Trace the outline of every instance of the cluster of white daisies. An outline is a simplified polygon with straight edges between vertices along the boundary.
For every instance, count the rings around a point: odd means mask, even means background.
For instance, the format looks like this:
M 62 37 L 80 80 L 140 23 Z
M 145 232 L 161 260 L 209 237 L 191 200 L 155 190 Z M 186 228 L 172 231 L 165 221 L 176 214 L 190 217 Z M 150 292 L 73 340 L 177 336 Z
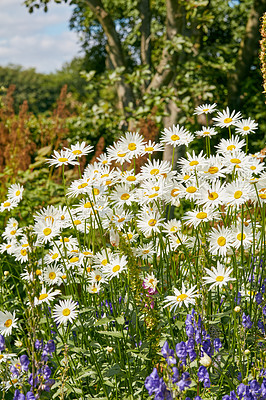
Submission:
M 241 247 L 255 251 L 261 245 L 262 237 L 259 224 L 246 218 L 242 219 L 238 212 L 245 205 L 262 207 L 266 200 L 266 180 L 265 167 L 260 154 L 248 155 L 243 150 L 246 144 L 237 134 L 244 136 L 255 131 L 258 125 L 251 119 L 241 119 L 240 113 L 230 112 L 228 108 L 213 118 L 213 127 L 206 126 L 194 134 L 210 138 L 218 133 L 214 127 L 229 128 L 229 139 L 222 139 L 217 147 L 216 153 L 208 157 L 201 151 L 197 156 L 194 151 L 178 162 L 178 172 L 170 162 L 151 159 L 151 154 L 164 150 L 164 145 L 188 146 L 195 136 L 179 125 L 163 130 L 160 143 L 148 142 L 138 133 L 128 133 L 114 144 L 92 164 L 87 165 L 82 175 L 71 183 L 66 193 L 71 206 L 48 206 L 35 214 L 33 232 L 36 240 L 30 246 L 24 228 L 19 228 L 15 218 L 10 218 L 3 234 L 4 243 L 0 247 L 0 251 L 13 255 L 17 261 L 25 264 L 34 248 L 44 247 L 45 255 L 39 262 L 38 270 L 29 273 L 27 267 L 22 275 L 23 279 L 40 281 L 42 290 L 34 300 L 35 308 L 44 303 L 49 305 L 61 292 L 53 286 L 70 285 L 74 281 L 85 283 L 85 290 L 91 294 L 96 293 L 112 279 L 127 271 L 127 254 L 123 254 L 119 248 L 119 241 L 123 238 L 132 249 L 133 255 L 141 260 L 144 265 L 163 251 L 174 252 L 185 247 L 189 253 L 203 240 L 208 243 L 210 253 L 217 257 L 216 268 L 206 269 L 205 284 L 211 284 L 210 288 L 220 287 L 235 279 L 230 276 L 232 269 L 225 267 L 226 259 Z M 57 167 L 79 164 L 78 158 L 92 152 L 92 147 L 82 142 L 61 151 L 55 151 L 48 163 Z M 169 306 L 173 309 L 182 305 L 195 304 L 195 299 L 200 296 L 194 286 L 187 289 L 183 283 L 181 289 L 174 288 L 174 296 L 166 296 L 164 308 Z M 73 322 L 77 315 L 77 304 L 73 299 L 61 300 L 54 308 L 52 314 L 57 323 Z M 103 237 L 109 232 L 111 245 L 100 251 L 94 251 L 84 244 L 88 241 L 77 239 L 90 236 L 92 230 L 98 230 Z M 167 219 L 166 206 L 180 206 L 180 200 L 191 202 L 192 210 L 186 212 L 181 221 Z M 9 189 L 8 198 L 1 206 L 1 211 L 12 209 L 18 204 L 16 198 L 21 199 L 23 187 L 16 184 Z M 0 333 L 10 334 L 12 326 L 17 326 L 14 314 L 3 311 L 0 315 Z M 195 114 L 209 114 L 215 111 L 216 105 L 206 104 L 196 108 Z M 143 276 L 147 286 L 155 289 L 158 282 L 153 273 Z M 145 155 L 149 157 L 138 174 L 135 170 L 134 160 Z M 191 234 L 191 229 L 198 229 L 198 236 Z M 69 236 L 68 229 L 72 229 L 73 236 Z M 209 226 L 215 220 L 216 226 Z

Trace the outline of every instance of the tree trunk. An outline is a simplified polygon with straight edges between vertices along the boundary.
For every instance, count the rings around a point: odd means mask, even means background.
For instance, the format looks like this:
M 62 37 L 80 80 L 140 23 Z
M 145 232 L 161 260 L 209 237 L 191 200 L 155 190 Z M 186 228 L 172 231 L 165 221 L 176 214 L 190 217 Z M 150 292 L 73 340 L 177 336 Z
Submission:
M 246 26 L 245 34 L 241 42 L 237 58 L 235 65 L 235 69 L 233 73 L 228 77 L 228 101 L 229 107 L 239 110 L 241 107 L 241 85 L 242 83 L 250 72 L 250 68 L 254 59 L 258 53 L 259 45 L 259 32 L 260 18 L 266 10 L 266 0 L 255 0 L 252 8 L 250 12 L 248 20 Z

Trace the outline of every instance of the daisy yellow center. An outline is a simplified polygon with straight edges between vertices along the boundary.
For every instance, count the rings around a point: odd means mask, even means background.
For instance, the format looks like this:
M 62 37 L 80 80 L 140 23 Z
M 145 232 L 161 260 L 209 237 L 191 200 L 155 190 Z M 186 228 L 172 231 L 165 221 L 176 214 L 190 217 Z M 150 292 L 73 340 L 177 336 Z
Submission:
M 89 274 L 92 270 L 92 267 L 90 266 L 89 265 L 86 269 L 86 270 Z
M 0 360 L 4 358 L 4 355 L 0 354 Z
M 27 252 L 27 250 L 26 249 L 22 249 L 20 252 L 22 256 L 26 256 Z
M 177 197 L 179 192 L 179 190 L 177 189 L 173 189 L 171 192 L 171 196 L 173 197 Z
M 97 292 L 97 288 L 95 287 L 93 287 L 92 290 L 93 293 L 96 293 Z
M 189 175 L 185 175 L 183 179 L 186 180 L 187 180 L 191 177 Z
M 188 164 L 191 166 L 195 166 L 199 164 L 199 162 L 195 160 L 193 161 L 192 161 Z
M 156 175 L 159 174 L 159 169 L 155 169 L 157 168 L 153 169 L 150 171 L 151 176 L 152 175 Z
M 151 277 L 148 282 L 153 285 L 154 281 L 153 277 L 152 279 Z
M 75 219 L 74 224 L 76 226 L 82 223 L 81 222 L 80 220 L 76 220 Z
M 204 135 L 209 135 L 211 133 L 208 131 L 203 132 Z
M 147 197 L 152 198 L 159 196 L 158 195 L 158 193 L 153 193 L 155 194 L 152 194 Z
M 145 151 L 154 151 L 154 148 L 152 147 L 147 147 L 146 146 Z
M 10 248 L 12 246 L 10 244 L 6 246 L 6 249 Z
M 20 194 L 20 190 L 17 190 L 15 194 L 17 196 L 21 195 Z
M 118 272 L 120 269 L 121 268 L 120 265 L 115 265 L 112 269 L 113 272 Z
M 232 145 L 227 146 L 227 150 L 229 150 L 230 151 L 235 149 L 236 147 L 236 146 L 232 144 Z
M 143 250 L 142 253 L 145 254 L 149 254 L 150 250 L 146 249 L 147 250 Z
M 46 236 L 49 236 L 51 234 L 52 230 L 50 228 L 46 228 L 43 230 L 43 234 Z
M 93 203 L 89 202 L 88 202 L 84 204 L 84 208 L 91 208 L 93 205 Z
M 104 174 L 100 176 L 102 177 L 101 178 L 109 177 L 109 174 Z
M 201 219 L 205 219 L 207 217 L 207 213 L 205 212 L 199 212 L 198 214 L 197 212 L 196 218 Z
M 79 155 L 82 154 L 82 151 L 78 149 L 71 152 L 75 155 Z
M 106 180 L 105 183 L 105 185 L 109 185 L 113 182 L 110 180 Z
M 230 160 L 232 162 L 230 163 L 237 164 L 241 163 L 241 160 L 236 158 L 234 158 Z
M 128 193 L 125 193 L 121 195 L 121 200 L 128 200 L 130 196 Z
M 4 207 L 8 207 L 12 204 L 9 202 L 5 202 L 4 205 Z
M 189 297 L 188 296 L 187 294 L 179 294 L 181 295 L 177 296 L 176 301 L 179 301 L 177 302 L 182 301 L 184 300 Z
M 222 236 L 220 237 L 219 237 L 217 241 L 218 245 L 222 247 L 225 246 L 226 242 L 226 238 Z
M 99 189 L 95 188 L 93 190 L 93 194 L 95 195 L 99 195 L 100 191 Z
M 209 168 L 208 171 L 210 174 L 214 174 L 218 172 L 219 168 L 218 170 L 218 167 L 213 166 Z
M 189 187 L 185 190 L 189 193 L 195 193 L 197 190 L 197 188 L 192 186 Z
M 103 259 L 101 263 L 103 266 L 107 265 L 107 259 Z
M 232 118 L 228 117 L 230 118 L 225 118 L 224 121 L 224 123 L 228 123 L 232 122 Z
M 69 316 L 70 314 L 70 309 L 69 308 L 65 308 L 64 310 L 63 308 L 62 314 L 65 316 Z
M 54 260 L 58 257 L 58 253 L 54 253 L 56 254 L 53 254 L 51 258 Z
M 71 262 L 69 263 L 74 263 L 78 261 L 79 261 L 79 257 L 72 257 L 69 261 Z
M 177 227 L 176 226 L 172 226 L 174 227 L 171 227 L 170 231 L 172 232 L 176 232 L 177 231 Z
M 12 319 L 7 319 L 4 324 L 5 326 L 5 327 L 9 328 L 12 324 Z
M 152 190 L 159 191 L 160 187 L 159 186 L 156 186 L 152 187 Z
M 83 253 L 85 256 L 92 255 L 92 253 L 88 251 L 84 251 Z
M 208 199 L 210 200 L 214 200 L 218 198 L 218 194 L 215 192 L 211 192 L 210 194 L 209 192 Z
M 68 161 L 68 158 L 62 157 L 57 159 L 59 160 L 58 161 L 63 163 Z
M 54 222 L 54 218 L 51 216 L 46 216 L 45 219 L 45 221 L 49 220 L 50 221 L 53 223 Z
M 39 300 L 43 300 L 47 298 L 48 296 L 48 294 L 46 293 L 44 293 L 39 296 Z
M 247 131 L 251 128 L 248 126 L 244 126 L 243 129 L 245 131 Z
M 128 233 L 127 236 L 129 240 L 132 239 L 133 235 L 132 233 Z
M 103 164 L 107 164 L 109 162 L 107 160 L 103 160 L 102 163 Z
M 206 108 L 201 111 L 205 112 L 209 111 L 209 108 Z
M 175 134 L 171 136 L 171 140 L 174 141 L 176 141 L 180 139 L 181 138 L 177 135 Z
M 237 239 L 240 241 L 245 239 L 246 237 L 246 236 L 243 232 L 243 236 L 242 233 L 238 233 L 240 234 L 237 234 Z
M 88 183 L 85 182 L 81 184 L 78 186 L 78 189 L 81 189 L 86 187 L 87 185 L 88 187 Z
M 49 278 L 50 280 L 54 280 L 56 277 L 56 276 L 55 272 L 50 272 L 49 274 Z
M 148 221 L 148 225 L 151 226 L 155 226 L 157 221 L 155 220 L 157 219 L 151 219 Z
M 96 281 L 100 281 L 102 279 L 101 275 L 96 275 L 95 277 Z
M 37 269 L 35 273 L 36 273 L 37 276 L 40 276 L 42 273 L 42 271 L 38 269 Z
M 124 221 L 126 219 L 122 217 L 123 218 L 119 218 L 118 221 L 120 223 Z
M 243 194 L 242 191 L 239 190 L 234 193 L 234 197 L 235 199 L 239 199 L 242 195 Z
M 266 199 L 266 193 L 260 193 L 259 196 L 261 199 Z
M 216 282 L 222 282 L 224 280 L 224 276 L 217 276 L 216 278 Z
M 64 220 L 65 218 L 65 216 L 63 214 L 61 217 L 61 220 Z
M 136 180 L 136 177 L 134 176 L 129 176 L 125 179 L 128 181 L 132 182 Z
M 117 155 L 118 157 L 122 157 L 121 158 L 126 156 L 126 153 L 124 153 L 118 152 Z
M 250 169 L 252 170 L 256 170 L 256 166 L 251 166 Z
M 16 234 L 16 230 L 12 230 L 10 233 L 11 235 L 15 235 Z
M 177 237 L 176 242 L 178 244 L 180 244 L 181 243 L 179 239 Z
M 128 149 L 131 151 L 137 150 L 136 149 L 136 144 L 135 143 L 131 143 L 128 145 Z
M 64 273 L 62 276 L 62 279 L 66 279 L 67 277 L 66 273 L 65 275 Z
M 71 253 L 78 253 L 79 251 L 75 249 L 71 250 Z
M 26 243 L 21 246 L 24 248 L 25 248 L 29 246 L 29 245 L 30 244 Z

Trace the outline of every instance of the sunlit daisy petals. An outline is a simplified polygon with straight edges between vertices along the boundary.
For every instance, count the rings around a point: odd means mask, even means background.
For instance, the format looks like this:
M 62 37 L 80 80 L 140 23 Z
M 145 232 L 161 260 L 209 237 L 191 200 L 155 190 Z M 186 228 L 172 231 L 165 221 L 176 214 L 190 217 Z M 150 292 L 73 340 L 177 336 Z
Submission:
M 46 163 L 47 162 L 50 165 L 54 165 L 55 167 L 59 167 L 63 165 L 77 165 L 78 163 L 76 160 L 76 156 L 69 150 L 62 150 L 59 152 L 55 150 L 54 153 L 54 154 L 51 159 L 47 159 Z
M 108 279 L 113 279 L 114 277 L 118 277 L 122 272 L 127 270 L 127 257 L 123 255 L 120 257 L 121 256 L 117 256 L 113 257 L 113 259 L 103 267 L 103 272 Z
M 210 221 L 213 219 L 218 219 L 219 221 L 219 213 L 216 211 L 214 211 L 210 208 L 203 208 L 203 210 L 200 210 L 188 211 L 183 218 L 184 221 L 185 219 L 185 224 L 188 225 L 196 227 L 200 224 L 206 222 Z
M 11 334 L 12 330 L 12 329 L 17 327 L 17 318 L 15 318 L 15 313 L 14 311 L 12 315 L 9 311 L 3 311 L 5 312 L 0 311 L 0 334 L 2 334 L 4 336 L 8 336 Z
M 210 243 L 210 247 L 209 249 L 211 254 L 216 255 L 225 256 L 233 241 L 233 237 L 229 228 L 222 227 L 218 226 L 217 228 L 213 228 L 210 232 L 208 236 L 208 239 Z
M 239 112 L 236 113 L 235 109 L 234 111 L 233 109 L 232 114 L 227 106 L 226 110 L 221 111 L 223 112 L 218 112 L 217 117 L 213 118 L 214 124 L 216 126 L 223 127 L 221 128 L 232 126 L 230 125 L 235 125 L 241 118 L 241 113 Z
M 75 157 L 80 157 L 84 155 L 86 155 L 93 151 L 93 146 L 89 145 L 85 145 L 87 144 L 83 141 L 80 145 L 80 143 L 74 144 L 76 145 L 71 145 L 71 148 L 69 149 L 65 148 L 65 150 L 69 150 Z
M 48 219 L 44 222 L 40 221 L 35 224 L 34 227 L 34 232 L 37 234 L 39 243 L 44 243 L 44 244 L 52 241 L 55 237 L 59 235 L 60 231 L 60 226 L 56 226 L 51 219 Z
M 14 184 L 10 186 L 8 190 L 8 198 L 12 200 L 11 201 L 19 202 L 22 198 L 23 193 L 24 189 L 24 187 L 22 185 L 18 184 Z
M 43 278 L 44 282 L 48 284 L 49 286 L 56 285 L 61 285 L 59 284 L 63 281 L 62 280 L 61 278 L 63 274 L 60 268 L 56 266 L 48 266 L 44 269 L 43 274 Z
M 234 124 L 236 128 L 235 131 L 243 136 L 245 136 L 251 133 L 254 133 L 257 128 L 258 130 L 258 123 L 257 123 L 253 120 L 250 119 L 252 118 L 247 118 L 249 119 L 244 119 Z
M 174 311 L 177 310 L 175 309 L 184 305 L 185 305 L 187 308 L 190 304 L 195 305 L 195 299 L 200 296 L 198 295 L 196 291 L 196 285 L 187 290 L 184 284 L 182 282 L 182 289 L 181 291 L 176 288 L 174 288 L 174 296 L 166 296 L 164 303 L 167 303 L 162 307 L 165 308 L 169 306 L 170 306 L 170 311 Z
M 195 115 L 208 114 L 214 112 L 216 109 L 217 104 L 215 103 L 213 104 L 203 104 L 195 108 L 195 109 L 193 114 Z
M 232 268 L 230 268 L 226 269 L 224 265 L 222 265 L 218 260 L 217 264 L 217 268 L 207 269 L 205 270 L 208 276 L 203 278 L 205 281 L 204 285 L 205 284 L 211 284 L 210 288 L 209 286 L 210 291 L 213 287 L 221 287 L 225 285 L 230 281 L 234 281 L 236 279 L 234 278 L 230 278 L 230 274 L 233 272 Z
M 163 222 L 163 218 L 160 218 L 159 214 L 155 212 L 151 212 L 153 213 L 145 214 L 147 213 L 142 213 L 138 214 L 137 225 L 137 226 L 144 234 L 147 237 L 151 236 L 152 232 L 159 232 Z
M 0 212 L 4 212 L 5 210 L 9 211 L 17 207 L 18 206 L 18 202 L 10 199 L 9 198 L 7 199 L 3 202 L 0 205 Z
M 188 144 L 194 140 L 194 135 L 193 135 L 183 127 L 182 127 L 178 125 L 173 125 L 173 127 L 167 129 L 165 128 L 160 139 L 161 143 L 165 143 L 167 145 L 171 145 L 175 147 L 178 146 L 184 145 L 188 146 Z
M 41 291 L 38 297 L 35 297 L 34 305 L 39 305 L 43 303 L 45 303 L 49 305 L 51 301 L 52 301 L 56 298 L 54 297 L 58 295 L 62 292 L 61 291 L 57 289 L 54 292 L 53 289 L 51 289 L 47 292 L 46 288 L 43 286 Z
M 196 135 L 200 137 L 211 137 L 217 135 L 218 132 L 213 128 L 209 127 L 206 127 L 204 125 L 200 131 L 195 131 L 195 135 Z
M 71 299 L 66 299 L 68 300 L 59 300 L 59 304 L 55 305 L 53 309 L 52 315 L 57 324 L 62 325 L 60 324 L 66 325 L 68 322 L 73 323 L 73 322 L 76 318 L 78 314 L 77 305 L 78 304 Z
M 144 138 L 137 132 L 127 132 L 124 137 L 119 139 L 119 145 L 121 142 L 122 147 L 125 148 L 131 160 L 134 157 L 138 157 L 143 154 L 144 148 Z

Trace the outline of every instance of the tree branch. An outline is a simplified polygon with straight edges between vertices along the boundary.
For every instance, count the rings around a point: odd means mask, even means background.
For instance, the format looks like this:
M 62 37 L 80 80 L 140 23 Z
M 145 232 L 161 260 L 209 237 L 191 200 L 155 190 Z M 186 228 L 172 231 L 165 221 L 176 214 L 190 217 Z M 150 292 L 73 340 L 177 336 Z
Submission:
M 139 0 L 138 6 L 140 14 L 141 21 L 140 33 L 141 31 L 141 61 L 143 65 L 147 65 L 151 68 L 151 29 L 150 27 L 151 21 L 150 0 Z

